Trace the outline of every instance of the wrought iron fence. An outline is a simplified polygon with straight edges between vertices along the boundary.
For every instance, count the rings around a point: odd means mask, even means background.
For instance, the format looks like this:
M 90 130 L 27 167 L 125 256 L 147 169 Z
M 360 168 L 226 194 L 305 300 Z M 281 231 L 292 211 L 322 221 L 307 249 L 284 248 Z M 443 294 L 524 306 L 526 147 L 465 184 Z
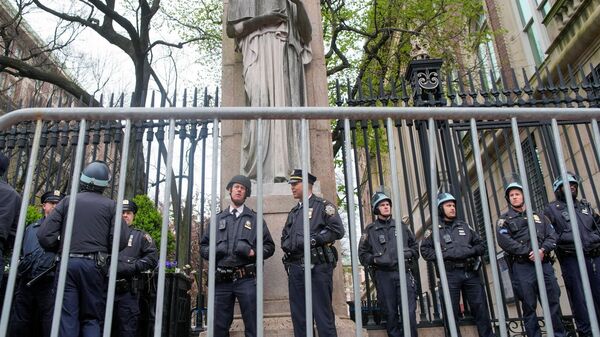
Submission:
M 472 75 L 438 77 L 439 69 L 424 63 L 416 63 L 405 79 L 397 81 L 362 82 L 352 87 L 348 84 L 345 98 L 337 86 L 337 108 L 213 108 L 206 97 L 200 109 L 195 98 L 191 108 L 94 108 L 40 109 L 38 116 L 26 109 L 4 118 L 0 135 L 0 150 L 10 154 L 12 161 L 7 179 L 20 191 L 27 192 L 27 201 L 33 203 L 35 196 L 48 189 L 72 190 L 72 177 L 77 175 L 77 152 L 81 163 L 99 157 L 111 164 L 115 177 L 108 193 L 119 200 L 137 193 L 154 194 L 154 202 L 165 201 L 167 210 L 172 199 L 174 225 L 178 235 L 175 259 L 194 260 L 189 244 L 195 234 L 201 235 L 203 226 L 193 227 L 193 221 L 204 222 L 208 203 L 214 210 L 217 196 L 205 190 L 205 182 L 215 180 L 206 176 L 207 163 L 214 164 L 218 157 L 218 147 L 213 147 L 212 160 L 208 156 L 207 142 L 218 143 L 218 137 L 210 130 L 218 130 L 218 119 L 243 119 L 250 115 L 269 118 L 342 119 L 334 133 L 343 150 L 351 248 L 356 246 L 355 223 L 362 230 L 370 220 L 369 197 L 378 185 L 394 186 L 395 214 L 402 214 L 418 237 L 422 237 L 424 228 L 436 220 L 429 205 L 439 186 L 460 196 L 459 215 L 477 226 L 482 236 L 488 238 L 488 265 L 483 269 L 491 312 L 500 330 L 504 320 L 511 331 L 523 333 L 519 308 L 514 305 L 502 255 L 497 255 L 489 218 L 495 219 L 506 206 L 500 197 L 507 173 L 520 172 L 528 177 L 532 206 L 539 207 L 547 202 L 550 182 L 565 171 L 565 164 L 585 178 L 582 194 L 597 204 L 600 202 L 593 177 L 598 174 L 599 160 L 595 124 L 600 103 L 600 76 L 596 73 L 585 74 L 583 70 L 569 71 L 568 78 L 559 73 L 556 78 L 535 73 L 532 80 L 525 73 L 520 81 L 513 70 L 487 84 L 487 74 L 479 74 L 479 82 Z M 433 264 L 421 262 L 413 271 L 418 277 L 420 326 L 441 325 L 444 320 L 441 300 L 444 287 L 438 284 Z M 367 327 L 377 327 L 381 322 L 374 319 L 378 309 L 369 277 L 365 275 L 364 291 L 357 280 L 353 284 L 356 303 L 361 303 Z M 124 141 L 129 138 L 127 156 L 134 159 L 127 162 L 127 186 L 119 184 Z M 355 250 L 351 255 L 353 279 L 360 280 Z M 36 116 L 45 119 L 39 127 L 39 148 L 34 146 L 38 124 L 31 121 Z M 37 153 L 31 184 L 26 184 L 32 156 Z M 560 147 L 567 149 L 565 162 L 558 151 Z M 356 315 L 358 331 L 362 326 L 362 315 Z M 194 261 L 199 271 L 203 269 L 202 261 Z M 193 174 L 199 170 L 201 174 L 198 184 Z M 356 208 L 359 221 L 352 219 Z M 467 322 L 469 314 L 467 307 L 464 314 Z
M 477 119 L 476 129 L 472 129 L 472 120 L 458 118 L 435 121 L 435 146 L 431 146 L 429 121 L 425 119 L 395 120 L 392 126 L 396 144 L 398 170 L 393 171 L 386 135 L 388 125 L 381 119 L 351 120 L 345 136 L 343 120 L 339 120 L 333 135 L 339 142 L 347 136 L 350 140 L 352 157 L 356 160 L 351 168 L 346 167 L 347 155 L 342 151 L 345 176 L 350 169 L 356 180 L 357 212 L 361 233 L 375 218 L 371 211 L 370 196 L 381 186 L 392 187 L 392 175 L 397 175 L 401 185 L 399 201 L 402 205 L 402 216 L 419 239 L 432 222 L 430 205 L 432 185 L 461 197 L 457 206 L 459 217 L 474 225 L 483 238 L 490 229 L 485 226 L 483 205 L 472 138 L 476 138 L 481 150 L 481 163 L 486 187 L 484 191 L 485 203 L 494 223 L 507 208 L 503 190 L 511 173 L 519 173 L 516 146 L 522 149 L 533 209 L 540 212 L 552 197 L 552 181 L 560 175 L 560 161 L 556 151 L 557 145 L 565 148 L 568 168 L 587 178 L 580 196 L 599 206 L 598 189 L 593 178 L 598 175 L 600 164 L 598 152 L 593 150 L 594 144 L 592 122 L 561 120 L 557 122 L 562 135 L 560 144 L 556 144 L 550 119 L 519 121 L 519 144 L 514 142 L 511 119 L 493 118 Z M 484 107 L 554 107 L 586 109 L 600 106 L 600 73 L 592 66 L 587 74 L 581 66 L 575 70 L 568 66 L 568 75 L 564 76 L 560 70 L 555 74 L 527 73 L 523 70 L 519 77 L 513 68 L 496 79 L 494 74 L 449 72 L 446 76 L 441 75 L 441 60 L 421 60 L 408 69 L 405 77 L 390 81 L 379 79 L 363 79 L 354 84 L 334 85 L 336 106 L 371 107 L 377 106 L 402 107 L 462 107 L 476 109 Z M 491 315 L 499 323 L 492 288 L 494 282 L 489 263 L 490 255 L 497 260 L 500 270 L 502 310 L 507 320 L 510 333 L 525 335 L 521 310 L 515 299 L 504 253 L 497 247 L 492 253 L 486 252 L 487 263 L 483 269 Z M 441 289 L 433 263 L 421 263 L 412 270 L 417 279 L 419 327 L 443 325 Z M 381 312 L 369 274 L 364 273 L 362 316 L 368 328 L 384 328 L 379 316 Z M 570 335 L 575 336 L 574 322 L 571 315 L 563 315 Z M 466 302 L 462 324 L 473 324 Z M 571 312 L 563 290 L 563 310 Z M 437 168 L 432 172 L 430 156 L 437 158 Z M 528 114 L 524 108 L 517 116 Z M 352 197 L 346 193 L 346 200 Z M 430 180 L 435 176 L 435 184 Z

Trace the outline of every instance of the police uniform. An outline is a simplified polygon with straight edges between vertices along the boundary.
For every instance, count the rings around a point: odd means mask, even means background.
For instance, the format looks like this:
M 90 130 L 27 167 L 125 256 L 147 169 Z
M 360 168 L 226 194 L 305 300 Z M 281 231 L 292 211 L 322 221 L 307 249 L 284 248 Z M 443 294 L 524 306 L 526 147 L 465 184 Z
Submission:
M 386 220 L 378 219 L 366 227 L 359 243 L 359 258 L 362 265 L 371 268 L 376 284 L 378 303 L 386 313 L 386 329 L 389 337 L 403 337 L 403 326 L 399 316 L 403 311 L 399 310 L 401 306 L 400 277 L 398 269 L 398 257 L 396 235 L 395 220 L 391 218 Z M 416 316 L 416 289 L 415 280 L 409 268 L 419 258 L 418 246 L 415 237 L 406 223 L 400 224 L 404 229 L 404 252 L 406 263 L 406 278 L 408 282 L 407 289 L 411 331 L 411 336 L 417 337 Z
M 525 212 L 518 212 L 510 206 L 508 211 L 500 216 L 497 225 L 497 240 L 499 245 L 508 255 L 508 261 L 513 287 L 517 296 L 521 301 L 526 332 L 528 337 L 541 337 L 541 332 L 538 322 L 536 310 L 539 292 L 534 262 L 528 258 L 532 248 L 527 219 Z M 565 336 L 565 330 L 561 320 L 560 305 L 560 291 L 551 261 L 550 252 L 555 249 L 557 236 L 553 227 L 547 218 L 543 215 L 533 213 L 533 218 L 536 229 L 539 248 L 544 250 L 545 255 L 542 262 L 542 268 L 554 333 L 558 337 Z
M 116 202 L 104 196 L 98 191 L 84 190 L 76 194 L 77 201 L 74 216 L 73 228 L 62 309 L 59 336 L 64 337 L 73 337 L 95 335 L 101 334 L 105 311 L 107 287 L 108 255 L 112 247 Z M 41 246 L 47 250 L 58 251 L 62 249 L 62 239 L 67 219 L 67 213 L 71 196 L 67 196 L 56 206 L 54 210 L 42 223 L 37 234 Z M 119 250 L 125 248 L 127 241 L 128 227 L 123 225 L 121 230 Z M 84 170 L 81 179 L 83 188 L 85 182 L 84 177 L 86 170 Z M 92 162 L 87 168 L 99 162 Z M 108 185 L 108 173 L 106 179 Z
M 458 319 L 460 312 L 460 298 L 461 292 L 468 303 L 476 324 L 478 332 L 480 337 L 488 337 L 493 336 L 485 292 L 479 273 L 480 257 L 484 252 L 484 244 L 477 232 L 472 229 L 467 223 L 461 220 L 445 221 L 440 217 L 439 228 L 441 242 L 442 254 L 444 261 L 451 299 L 456 322 L 458 328 Z M 425 233 L 420 248 L 421 254 L 425 260 L 435 262 L 436 257 L 430 228 Z M 460 329 L 457 334 L 460 336 Z
M 19 212 L 21 205 L 21 196 L 6 182 L 0 179 L 0 257 L 2 257 L 9 249 L 12 244 L 17 227 L 19 216 Z M 0 153 L 0 176 L 3 176 L 9 165 L 9 159 L 4 154 Z M 4 266 L 4 259 L 0 258 L 0 282 L 2 282 Z
M 334 241 L 342 238 L 344 234 L 343 224 L 335 206 L 328 201 L 312 194 L 309 199 L 309 208 L 308 213 L 310 225 L 311 257 L 312 295 L 313 312 L 319 337 L 337 336 L 332 305 L 333 271 L 337 262 L 337 253 L 332 245 Z M 289 297 L 290 305 L 295 337 L 306 336 L 305 298 L 303 249 L 303 206 L 299 202 L 289 213 L 286 222 L 282 231 L 281 246 L 285 253 L 284 264 L 288 273 Z
M 216 246 L 215 301 L 214 306 L 215 314 L 214 327 L 215 337 L 228 337 L 231 324 L 233 320 L 235 298 L 239 303 L 244 324 L 246 337 L 253 337 L 257 336 L 256 322 L 257 318 L 256 305 L 256 255 L 249 257 L 250 249 L 256 251 L 256 238 L 257 214 L 251 209 L 243 205 L 238 208 L 228 208 L 217 215 Z M 263 258 L 267 259 L 273 255 L 275 246 L 265 221 L 263 221 Z M 201 241 L 201 254 L 204 259 L 209 260 L 209 229 Z
M 572 228 L 566 202 L 562 200 L 557 200 L 548 204 L 544 211 L 545 214 L 553 225 L 558 235 L 556 254 L 560 263 L 563 277 L 575 319 L 578 332 L 584 336 L 591 336 L 591 328 L 580 274 L 575 249 Z M 600 218 L 588 202 L 584 200 L 574 200 L 574 206 L 585 256 L 585 261 L 594 303 L 596 307 L 596 319 L 600 321 L 600 287 L 596 286 L 600 283 L 600 233 L 599 228 Z
M 51 325 L 54 305 L 54 293 L 53 289 L 55 260 L 56 254 L 45 250 L 40 246 L 37 236 L 38 230 L 43 219 L 33 223 L 26 228 L 24 233 L 22 251 L 18 266 L 18 282 L 12 308 L 10 326 L 10 336 L 50 336 Z M 42 204 L 49 202 L 59 202 L 62 198 L 60 191 L 52 191 L 44 194 L 41 198 Z
M 137 284 L 139 273 L 156 268 L 158 261 L 158 255 L 157 248 L 150 235 L 136 228 L 129 227 L 129 233 L 127 236 L 127 246 L 119 252 L 118 265 L 118 278 L 116 282 L 114 320 L 115 324 L 114 327 L 120 337 L 135 337 L 137 333 L 138 322 L 140 317 L 139 297 Z

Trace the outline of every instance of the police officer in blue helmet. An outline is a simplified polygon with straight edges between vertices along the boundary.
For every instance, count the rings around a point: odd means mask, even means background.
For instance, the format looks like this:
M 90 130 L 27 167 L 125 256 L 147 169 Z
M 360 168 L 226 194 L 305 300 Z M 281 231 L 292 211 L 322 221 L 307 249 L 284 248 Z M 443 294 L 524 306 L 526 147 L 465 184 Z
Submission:
M 575 246 L 572 229 L 572 222 L 567 207 L 566 196 L 564 191 L 565 185 L 562 177 L 558 177 L 553 184 L 553 189 L 556 199 L 546 206 L 544 213 L 551 221 L 558 235 L 556 254 L 560 264 L 565 285 L 575 320 L 577 330 L 580 336 L 592 336 L 589 316 L 587 311 L 586 304 L 580 272 L 575 251 Z M 567 172 L 567 192 L 570 192 L 574 205 L 576 219 L 581 237 L 581 242 L 585 258 L 586 267 L 591 287 L 593 300 L 596 308 L 600 308 L 600 287 L 596 286 L 600 283 L 600 216 L 585 199 L 578 199 L 578 191 L 581 185 L 581 179 L 575 173 Z M 596 310 L 596 316 L 591 319 L 600 320 L 600 310 Z
M 505 199 L 509 206 L 507 212 L 503 213 L 498 220 L 496 229 L 498 245 L 505 251 L 514 291 L 521 302 L 525 329 L 528 337 L 542 337 L 536 313 L 537 302 L 539 298 L 539 291 L 534 262 L 536 253 L 541 258 L 542 268 L 554 333 L 555 337 L 562 337 L 567 336 L 561 319 L 560 306 L 560 291 L 554 271 L 550 254 L 556 247 L 557 235 L 549 219 L 541 213 L 533 212 L 533 221 L 536 228 L 539 251 L 537 253 L 532 250 L 532 246 L 522 185 L 519 181 L 514 180 L 508 182 L 505 187 Z
M 475 321 L 477 328 L 480 337 L 490 337 L 495 336 L 492 330 L 488 306 L 482 280 L 479 274 L 480 262 L 485 250 L 485 246 L 478 233 L 463 220 L 457 218 L 457 209 L 456 205 L 457 199 L 451 194 L 446 192 L 438 194 L 437 201 L 439 224 L 440 242 L 454 315 L 454 319 L 457 323 L 460 315 L 460 299 L 461 295 L 468 303 Z M 420 248 L 421 254 L 425 260 L 435 263 L 436 259 L 432 233 L 432 229 L 426 229 Z M 458 335 L 461 335 L 458 328 Z
M 376 220 L 365 228 L 358 247 L 360 263 L 371 270 L 375 281 L 379 306 L 384 309 L 386 320 L 386 328 L 388 337 L 404 337 L 401 317 L 401 295 L 395 220 L 392 216 L 392 200 L 383 192 L 377 192 L 373 195 L 371 203 Z M 416 324 L 416 285 L 410 267 L 419 258 L 418 245 L 414 235 L 406 223 L 400 222 L 403 229 L 403 248 L 406 267 L 407 290 L 410 320 L 411 336 L 414 337 L 418 336 Z
M 44 250 L 40 245 L 37 237 L 37 233 L 44 218 L 48 216 L 64 196 L 59 190 L 53 190 L 45 193 L 40 197 L 43 213 L 43 218 L 29 225 L 25 230 L 21 255 L 18 266 L 18 281 L 11 313 L 10 336 L 39 336 L 46 337 L 50 335 L 54 304 L 54 270 L 56 253 Z
M 73 196 L 68 196 L 56 205 L 55 209 L 43 222 L 37 234 L 40 244 L 44 249 L 60 253 L 63 250 L 61 236 L 64 232 L 67 221 L 67 214 L 71 198 L 76 198 L 73 226 L 62 308 L 59 335 L 63 337 L 97 336 L 101 334 L 105 311 L 108 280 L 107 276 L 109 260 L 109 253 L 112 248 L 116 207 L 116 202 L 102 195 L 110 180 L 110 172 L 106 163 L 102 161 L 94 161 L 86 166 L 80 175 L 80 192 Z M 122 224 L 121 229 L 119 251 L 126 247 L 127 241 L 127 226 Z

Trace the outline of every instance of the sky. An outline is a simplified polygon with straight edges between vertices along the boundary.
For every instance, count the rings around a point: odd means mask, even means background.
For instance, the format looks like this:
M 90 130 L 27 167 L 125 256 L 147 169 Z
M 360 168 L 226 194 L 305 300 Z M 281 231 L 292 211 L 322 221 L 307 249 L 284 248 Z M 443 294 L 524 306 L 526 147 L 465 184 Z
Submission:
M 107 97 L 112 93 L 117 95 L 123 92 L 127 98 L 134 87 L 134 75 L 133 63 L 123 51 L 110 43 L 90 29 L 84 29 L 70 46 L 72 54 L 81 55 L 80 59 L 89 61 L 96 60 L 102 66 L 101 81 L 108 80 L 106 85 L 96 96 L 103 94 Z M 195 47 L 187 46 L 183 49 L 172 48 L 172 56 L 176 64 L 176 68 L 168 58 L 155 62 L 154 68 L 166 85 L 170 82 L 169 90 L 174 91 L 174 81 L 170 80 L 177 69 L 178 76 L 177 83 L 178 98 L 182 98 L 185 87 L 192 92 L 194 87 L 199 87 L 199 94 L 203 94 L 205 85 L 209 88 L 209 93 L 214 93 L 219 84 L 220 78 L 220 73 L 201 65 L 196 62 Z M 57 21 L 55 17 L 39 9 L 29 12 L 25 17 L 27 22 L 43 41 L 48 41 L 52 40 Z M 69 72 L 71 76 L 76 78 L 83 87 L 91 93 L 95 91 L 97 82 L 93 78 L 92 71 L 79 72 L 73 67 Z M 163 29 L 154 31 L 154 38 L 177 42 L 182 40 L 165 25 L 160 25 Z M 156 180 L 156 164 L 158 155 L 155 143 L 149 159 L 151 166 L 149 174 L 151 184 Z M 176 175 L 179 171 L 179 156 L 180 141 L 176 135 L 174 144 L 175 156 L 173 168 Z M 213 127 L 209 125 L 209 135 L 206 148 L 206 157 L 209 161 L 213 155 L 212 140 Z M 212 171 L 212 165 L 208 162 L 206 166 L 206 190 L 210 195 L 210 189 L 213 176 Z M 195 184 L 194 192 L 199 194 L 200 169 L 193 171 Z M 72 2 L 64 0 L 46 1 L 53 6 L 68 6 Z M 199 168 L 202 163 L 200 145 L 196 153 L 195 167 Z M 157 98 L 160 96 L 156 85 L 151 83 L 149 90 L 156 90 Z M 183 179 L 182 190 L 187 190 L 187 180 Z M 184 164 L 183 174 L 189 174 L 188 166 Z M 148 194 L 154 198 L 154 188 L 150 188 Z M 164 55 L 159 54 L 158 48 L 155 59 L 161 59 Z M 164 178 L 165 173 L 163 160 L 161 174 Z M 162 203 L 163 196 L 162 189 L 159 198 Z M 218 173 L 214 178 L 219 182 Z M 1 0 L 12 2 L 16 0 Z M 177 106 L 182 106 L 180 101 Z M 222 193 L 219 189 L 218 194 Z
M 94 92 L 98 81 L 108 80 L 106 85 L 102 92 L 106 95 L 111 93 L 128 92 L 132 91 L 134 87 L 134 72 L 133 63 L 123 51 L 110 43 L 90 29 L 83 29 L 71 46 L 72 53 L 82 56 L 76 60 L 95 61 L 102 65 L 102 76 L 96 81 L 91 71 L 77 71 L 73 65 L 70 75 L 78 79 L 81 85 L 90 92 Z M 220 72 L 214 72 L 214 66 L 201 65 L 198 61 L 199 53 L 194 45 L 186 45 L 183 49 L 171 48 L 153 48 L 153 67 L 171 94 L 174 90 L 176 82 L 178 92 L 182 92 L 186 87 L 189 91 L 194 87 L 204 88 L 202 87 L 216 88 L 220 82 Z M 54 30 L 57 21 L 55 17 L 41 10 L 31 10 L 25 17 L 28 23 L 43 41 L 48 41 L 52 39 Z M 150 32 L 153 41 L 159 39 L 171 42 L 182 42 L 182 38 L 166 24 L 161 24 Z M 65 0 L 45 1 L 53 6 L 72 6 L 73 2 Z M 158 90 L 156 85 L 151 82 L 149 90 Z

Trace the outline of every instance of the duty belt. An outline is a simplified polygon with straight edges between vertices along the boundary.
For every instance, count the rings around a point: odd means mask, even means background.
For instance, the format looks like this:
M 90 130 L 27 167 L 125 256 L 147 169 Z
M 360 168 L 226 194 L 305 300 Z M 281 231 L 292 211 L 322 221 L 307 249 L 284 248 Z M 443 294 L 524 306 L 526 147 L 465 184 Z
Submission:
M 337 263 L 337 252 L 335 248 L 332 244 L 328 244 L 323 246 L 313 247 L 310 250 L 310 254 L 311 264 L 315 265 L 325 263 Z M 283 264 L 290 264 L 288 263 L 304 265 L 304 253 L 285 253 L 283 260 Z
M 256 275 L 256 264 L 248 264 L 248 265 L 233 267 L 217 267 L 215 281 L 219 283 L 232 282 L 241 279 L 250 278 L 254 278 Z
M 390 272 L 398 272 L 399 270 L 399 265 L 397 264 L 392 267 L 385 267 L 374 265 L 372 266 L 374 270 Z M 413 260 L 409 258 L 407 258 L 406 260 L 405 258 L 405 263 L 406 271 L 410 273 L 410 269 L 413 262 Z
M 513 261 L 511 262 L 523 264 L 528 263 L 534 264 L 534 261 L 530 260 L 528 255 L 511 255 L 510 258 Z M 553 262 L 553 259 L 549 254 L 545 254 L 543 258 L 542 263 L 548 263 Z
M 576 251 L 571 249 L 559 249 L 558 251 L 559 255 L 567 257 L 571 257 L 576 256 Z M 600 255 L 600 247 L 588 251 L 584 253 L 585 257 L 592 258 L 599 257 Z
M 473 270 L 475 266 L 475 261 L 474 261 L 470 259 L 466 259 L 468 260 L 454 261 L 444 261 L 445 267 L 449 270 L 458 269 Z
M 70 253 L 69 256 L 71 258 L 82 258 L 87 259 L 94 260 L 96 255 L 95 253 Z

